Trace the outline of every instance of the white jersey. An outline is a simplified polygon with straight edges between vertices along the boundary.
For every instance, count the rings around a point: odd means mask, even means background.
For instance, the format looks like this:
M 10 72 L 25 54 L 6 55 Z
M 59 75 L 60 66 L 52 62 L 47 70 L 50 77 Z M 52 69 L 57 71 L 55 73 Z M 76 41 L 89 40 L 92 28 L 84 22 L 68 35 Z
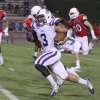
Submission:
M 59 19 L 57 18 L 53 18 L 50 23 L 47 24 L 47 23 L 41 27 L 40 26 L 36 26 L 38 25 L 34 22 L 33 21 L 32 26 L 33 30 L 35 30 L 37 34 L 38 39 L 40 42 L 42 46 L 43 51 L 44 53 L 52 51 L 56 51 L 57 50 L 54 45 L 54 38 L 56 34 L 54 27 L 55 22 Z
M 70 39 L 69 37 L 66 43 L 68 45 L 73 45 L 75 41 L 74 37 L 71 36 Z

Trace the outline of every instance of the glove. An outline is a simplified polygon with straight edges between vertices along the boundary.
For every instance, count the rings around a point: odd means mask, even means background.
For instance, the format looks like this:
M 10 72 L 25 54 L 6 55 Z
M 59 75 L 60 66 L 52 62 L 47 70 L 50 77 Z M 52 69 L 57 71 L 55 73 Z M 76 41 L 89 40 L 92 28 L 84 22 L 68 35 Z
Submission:
M 31 32 L 30 31 L 27 35 L 26 33 L 26 37 L 29 42 L 34 42 L 35 40 Z
M 5 36 L 9 36 L 8 32 L 8 28 L 6 27 L 3 31 Z
M 97 40 L 97 37 L 94 35 L 92 35 L 92 38 L 93 40 Z
M 97 40 L 97 38 L 94 33 L 94 30 L 91 30 L 92 39 L 95 40 Z
M 29 38 L 33 37 L 32 33 L 30 32 L 25 36 Z

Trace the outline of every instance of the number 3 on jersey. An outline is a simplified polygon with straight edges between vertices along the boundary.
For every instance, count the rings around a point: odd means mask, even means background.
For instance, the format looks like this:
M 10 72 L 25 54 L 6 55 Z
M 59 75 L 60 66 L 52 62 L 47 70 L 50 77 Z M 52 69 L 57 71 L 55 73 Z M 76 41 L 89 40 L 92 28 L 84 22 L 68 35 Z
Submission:
M 46 39 L 46 35 L 45 34 L 41 34 L 41 38 L 42 38 L 44 42 L 43 45 L 46 46 L 48 45 L 48 41 Z

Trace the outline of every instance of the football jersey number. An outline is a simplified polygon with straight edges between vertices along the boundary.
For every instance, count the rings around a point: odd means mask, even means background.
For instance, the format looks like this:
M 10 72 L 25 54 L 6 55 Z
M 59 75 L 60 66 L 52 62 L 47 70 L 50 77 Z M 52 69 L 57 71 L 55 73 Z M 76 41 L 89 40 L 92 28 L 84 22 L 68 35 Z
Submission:
M 80 24 L 76 24 L 74 28 L 76 32 L 81 32 L 82 30 L 82 26 L 81 28 Z
M 48 45 L 48 41 L 46 39 L 46 35 L 45 34 L 41 34 L 41 38 L 42 38 L 44 42 L 43 45 L 46 46 Z

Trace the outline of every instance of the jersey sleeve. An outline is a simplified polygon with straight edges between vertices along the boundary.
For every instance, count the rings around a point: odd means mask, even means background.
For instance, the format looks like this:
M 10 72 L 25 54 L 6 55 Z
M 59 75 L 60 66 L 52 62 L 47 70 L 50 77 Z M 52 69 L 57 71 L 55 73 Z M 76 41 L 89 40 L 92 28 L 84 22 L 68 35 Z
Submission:
M 81 21 L 82 22 L 87 21 L 88 20 L 87 15 L 83 14 L 81 14 L 79 18 Z
M 49 24 L 51 26 L 56 24 L 59 23 L 60 19 L 61 18 L 57 18 L 56 17 L 52 18 L 52 19 Z

